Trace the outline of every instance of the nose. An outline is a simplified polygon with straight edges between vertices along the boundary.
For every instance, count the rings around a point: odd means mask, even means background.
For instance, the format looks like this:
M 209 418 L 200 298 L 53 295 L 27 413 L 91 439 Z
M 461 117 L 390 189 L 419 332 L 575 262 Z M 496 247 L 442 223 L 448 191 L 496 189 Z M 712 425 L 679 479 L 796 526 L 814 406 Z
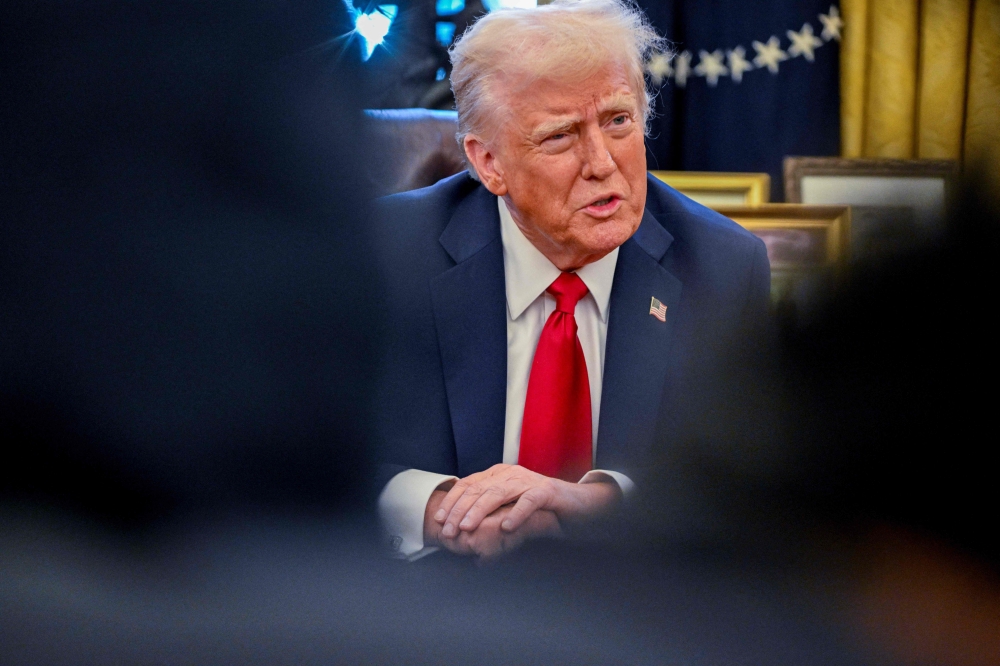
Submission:
M 596 179 L 601 180 L 609 178 L 617 170 L 617 166 L 608 149 L 607 139 L 599 127 L 591 126 L 584 129 L 581 143 L 583 155 L 582 163 L 582 177 L 586 179 Z

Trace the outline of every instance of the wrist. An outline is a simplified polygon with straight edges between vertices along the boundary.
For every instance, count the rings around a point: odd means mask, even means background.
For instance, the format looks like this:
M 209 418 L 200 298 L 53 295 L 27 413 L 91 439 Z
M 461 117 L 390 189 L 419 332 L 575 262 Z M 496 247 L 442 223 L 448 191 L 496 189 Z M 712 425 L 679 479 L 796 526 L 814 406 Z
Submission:
M 567 520 L 572 521 L 581 520 L 605 513 L 611 510 L 620 503 L 623 495 L 621 489 L 613 479 L 581 483 L 573 483 L 561 481 L 557 482 L 563 484 L 559 495 L 565 499 L 555 511 L 560 520 Z
M 604 480 L 578 484 L 579 488 L 585 495 L 585 517 L 593 517 L 605 514 L 611 511 L 620 504 L 623 494 L 618 484 L 612 479 Z

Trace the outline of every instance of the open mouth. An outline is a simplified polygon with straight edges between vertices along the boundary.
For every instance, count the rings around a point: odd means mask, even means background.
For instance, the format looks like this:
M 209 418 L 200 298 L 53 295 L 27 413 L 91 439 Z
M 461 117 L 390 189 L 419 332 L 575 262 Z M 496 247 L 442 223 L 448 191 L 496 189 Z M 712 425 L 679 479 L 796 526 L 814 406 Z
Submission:
M 617 209 L 621 199 L 616 193 L 609 196 L 595 201 L 586 206 L 591 215 L 603 215 L 612 214 Z

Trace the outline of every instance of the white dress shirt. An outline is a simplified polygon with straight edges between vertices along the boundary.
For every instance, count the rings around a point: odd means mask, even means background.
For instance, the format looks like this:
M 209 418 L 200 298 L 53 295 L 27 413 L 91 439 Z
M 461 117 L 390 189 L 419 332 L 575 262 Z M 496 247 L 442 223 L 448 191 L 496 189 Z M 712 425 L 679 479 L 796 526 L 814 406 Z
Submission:
M 517 464 L 524 408 L 533 357 L 545 322 L 555 309 L 556 301 L 546 290 L 561 273 L 521 232 L 512 218 L 503 199 L 498 198 L 501 226 L 507 305 L 507 387 L 503 463 Z M 594 461 L 596 455 L 610 297 L 619 250 L 617 248 L 606 256 L 575 271 L 590 291 L 577 304 L 575 313 L 580 341 L 587 367 L 591 393 L 593 448 Z M 384 529 L 399 554 L 413 560 L 437 549 L 423 546 L 423 529 L 425 508 L 434 490 L 440 485 L 457 477 L 410 469 L 396 475 L 386 486 L 379 497 L 379 511 Z M 626 494 L 634 486 L 627 476 L 613 471 L 592 470 L 579 481 L 584 483 L 614 479 Z

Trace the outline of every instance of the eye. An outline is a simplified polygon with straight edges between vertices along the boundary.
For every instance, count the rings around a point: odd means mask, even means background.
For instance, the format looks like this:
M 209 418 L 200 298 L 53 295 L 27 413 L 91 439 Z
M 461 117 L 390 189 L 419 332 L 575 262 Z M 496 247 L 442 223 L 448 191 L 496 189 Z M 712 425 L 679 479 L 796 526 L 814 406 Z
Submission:
M 612 124 L 617 126 L 621 126 L 625 124 L 628 120 L 628 114 L 622 114 L 617 116 L 612 120 Z

